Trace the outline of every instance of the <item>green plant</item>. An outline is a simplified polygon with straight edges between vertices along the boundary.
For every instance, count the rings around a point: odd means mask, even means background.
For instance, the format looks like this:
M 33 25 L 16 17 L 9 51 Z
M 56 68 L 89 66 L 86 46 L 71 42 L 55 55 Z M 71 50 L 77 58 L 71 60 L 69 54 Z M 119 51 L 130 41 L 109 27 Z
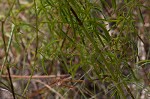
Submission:
M 148 15 L 149 6 L 150 2 L 145 3 L 138 0 L 97 0 L 26 0 L 9 0 L 0 2 L 5 5 L 5 10 L 9 9 L 7 13 L 2 10 L 4 19 L 1 20 L 2 26 L 1 28 L 2 36 L 0 43 L 1 48 L 4 50 L 5 56 L 1 69 L 1 87 L 6 89 L 13 94 L 13 98 L 25 98 L 23 97 L 31 98 L 35 97 L 41 98 L 58 97 L 66 99 L 67 98 L 99 98 L 99 97 L 116 99 L 125 99 L 131 98 L 135 99 L 141 97 L 140 92 L 145 90 L 145 98 L 147 98 L 146 94 L 149 94 L 149 75 L 145 69 L 148 68 L 149 62 L 149 32 L 147 19 Z M 10 85 L 5 81 L 4 77 L 9 77 Z M 20 87 L 20 91 L 17 91 L 17 87 L 13 86 L 13 83 Z M 35 80 L 36 77 L 42 80 Z M 142 27 L 138 26 L 142 23 Z M 4 7 L 1 4 L 0 7 Z M 48 82 L 45 80 L 49 79 Z

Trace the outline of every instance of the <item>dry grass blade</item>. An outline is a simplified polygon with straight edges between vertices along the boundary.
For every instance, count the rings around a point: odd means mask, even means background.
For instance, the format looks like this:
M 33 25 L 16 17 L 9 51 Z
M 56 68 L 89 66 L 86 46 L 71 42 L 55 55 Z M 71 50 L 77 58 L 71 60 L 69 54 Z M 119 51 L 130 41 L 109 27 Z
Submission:
M 52 88 L 47 84 L 39 80 L 34 80 L 37 82 L 44 85 L 46 87 L 51 91 L 58 95 L 61 99 L 65 99 L 62 95 Z
M 33 74 L 32 79 L 37 79 L 50 78 L 58 78 L 56 77 L 62 78 L 70 76 L 68 75 L 62 75 L 58 76 L 54 75 L 40 75 L 42 76 L 38 75 L 36 75 L 34 76 Z M 24 79 L 28 79 L 32 76 L 28 76 L 18 75 L 11 75 L 11 77 L 15 79 L 15 78 Z M 0 75 L 0 77 L 4 78 L 8 78 L 10 76 L 6 75 Z

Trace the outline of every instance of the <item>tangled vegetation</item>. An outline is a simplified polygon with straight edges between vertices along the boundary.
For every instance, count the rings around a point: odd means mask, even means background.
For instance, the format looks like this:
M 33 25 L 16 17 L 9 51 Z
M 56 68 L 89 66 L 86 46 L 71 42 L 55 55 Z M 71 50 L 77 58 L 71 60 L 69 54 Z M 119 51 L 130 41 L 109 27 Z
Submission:
M 132 99 L 148 99 L 150 96 L 150 73 L 149 75 L 150 67 L 149 68 L 150 59 L 149 51 L 150 45 L 150 0 L 0 0 L 0 21 L 1 23 L 0 40 L 0 96 L 4 99 L 60 99 Z

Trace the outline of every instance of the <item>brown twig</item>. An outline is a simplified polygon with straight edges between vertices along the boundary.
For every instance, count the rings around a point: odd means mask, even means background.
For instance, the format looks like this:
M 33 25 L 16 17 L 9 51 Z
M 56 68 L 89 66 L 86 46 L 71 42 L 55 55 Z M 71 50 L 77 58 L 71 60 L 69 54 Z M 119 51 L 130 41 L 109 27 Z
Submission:
M 74 16 L 78 22 L 81 27 L 83 24 L 82 22 L 79 18 L 77 14 L 71 6 L 70 5 L 70 9 Z
M 58 76 L 54 75 L 40 75 L 32 76 L 32 79 L 36 79 L 49 78 L 54 78 L 61 77 L 59 78 L 69 77 L 69 75 L 67 73 L 66 75 L 62 75 Z M 31 76 L 27 76 L 17 75 L 11 75 L 12 78 L 18 78 L 27 79 L 31 78 Z M 0 75 L 0 77 L 4 78 L 8 78 L 10 76 L 6 75 Z
M 76 87 L 72 85 L 68 85 L 65 83 L 70 82 L 77 82 L 75 83 L 79 82 L 83 82 L 85 80 L 73 80 L 69 78 L 71 77 L 66 77 L 68 78 L 61 79 L 57 79 L 51 83 L 46 85 L 48 85 L 48 86 L 52 88 L 53 87 L 59 84 L 61 84 L 58 86 L 68 87 L 66 88 L 72 89 Z M 29 96 L 30 98 L 36 96 L 40 93 L 46 90 L 48 88 L 45 86 L 35 91 L 31 94 Z

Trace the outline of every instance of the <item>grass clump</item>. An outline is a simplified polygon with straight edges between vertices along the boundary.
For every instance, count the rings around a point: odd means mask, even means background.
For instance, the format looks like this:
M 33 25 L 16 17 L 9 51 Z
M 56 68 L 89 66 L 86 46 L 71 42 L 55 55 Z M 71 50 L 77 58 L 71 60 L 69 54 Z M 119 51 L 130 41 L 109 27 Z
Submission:
M 1 3 L 0 8 L 4 8 L 7 12 L 3 11 L 0 13 L 1 19 L 1 32 L 0 45 L 2 54 L 0 55 L 1 59 L 1 88 L 10 93 L 11 94 L 7 98 L 13 97 L 14 98 L 28 98 L 26 99 L 35 98 L 44 98 L 49 99 L 54 98 L 75 99 L 86 98 L 95 99 L 100 98 L 105 99 L 109 98 L 116 99 L 116 98 L 123 99 L 134 98 L 132 99 L 143 98 L 141 97 L 148 98 L 149 90 L 149 27 L 149 1 L 127 0 L 122 1 L 120 0 L 77 0 L 73 1 L 69 0 L 14 0 L 0 1 Z M 1 90 L 2 97 L 5 97 L 3 91 Z

